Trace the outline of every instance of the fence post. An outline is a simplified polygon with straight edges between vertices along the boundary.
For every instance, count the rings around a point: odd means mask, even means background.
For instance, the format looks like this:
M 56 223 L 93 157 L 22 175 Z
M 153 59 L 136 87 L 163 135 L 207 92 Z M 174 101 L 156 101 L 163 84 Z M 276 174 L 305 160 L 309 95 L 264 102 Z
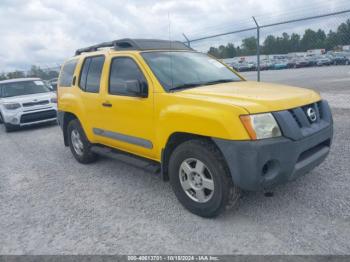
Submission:
M 254 16 L 252 17 L 256 25 L 257 33 L 257 81 L 260 82 L 260 27 Z
M 183 34 L 184 38 L 186 39 L 187 45 L 189 48 L 190 46 L 190 41 L 184 33 Z

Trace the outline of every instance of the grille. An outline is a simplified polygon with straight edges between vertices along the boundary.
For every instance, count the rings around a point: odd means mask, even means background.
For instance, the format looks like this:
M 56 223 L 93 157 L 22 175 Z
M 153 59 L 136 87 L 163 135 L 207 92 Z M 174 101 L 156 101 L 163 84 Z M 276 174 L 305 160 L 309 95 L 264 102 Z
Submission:
M 47 110 L 49 111 L 44 111 L 32 113 L 22 115 L 21 118 L 21 123 L 27 123 L 39 121 L 49 119 L 54 118 L 58 115 L 57 114 L 55 110 Z
M 23 103 L 23 107 L 29 107 L 39 105 L 44 105 L 49 104 L 49 101 L 47 100 L 43 100 L 41 101 L 31 102 Z
M 314 124 L 320 121 L 321 121 L 322 117 L 321 110 L 320 102 L 318 102 L 316 103 L 311 104 L 298 108 L 289 110 L 294 119 L 297 123 L 299 127 L 310 127 L 310 125 Z M 314 122 L 310 120 L 307 114 L 307 110 L 310 108 L 312 108 L 315 110 L 317 118 Z
M 294 140 L 298 140 L 313 134 L 329 126 L 332 122 L 332 118 L 330 110 L 327 101 L 321 101 L 304 106 L 283 111 L 273 112 L 273 114 L 277 121 L 284 136 L 290 138 Z M 315 121 L 313 121 L 307 116 L 307 111 L 310 107 L 313 108 L 317 117 Z

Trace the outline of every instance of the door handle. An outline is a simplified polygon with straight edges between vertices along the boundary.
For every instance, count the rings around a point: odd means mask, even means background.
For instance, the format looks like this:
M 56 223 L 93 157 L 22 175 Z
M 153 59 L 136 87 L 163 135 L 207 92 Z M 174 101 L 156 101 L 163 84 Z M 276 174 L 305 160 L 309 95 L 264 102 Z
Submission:
M 107 102 L 103 102 L 102 105 L 105 107 L 112 107 L 112 104 L 111 103 L 106 101 Z

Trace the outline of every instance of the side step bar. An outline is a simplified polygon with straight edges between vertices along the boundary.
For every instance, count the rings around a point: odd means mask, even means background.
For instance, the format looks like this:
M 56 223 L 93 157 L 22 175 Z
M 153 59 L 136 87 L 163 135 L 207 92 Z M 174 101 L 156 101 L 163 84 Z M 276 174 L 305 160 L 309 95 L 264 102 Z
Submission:
M 149 172 L 157 174 L 161 172 L 161 166 L 158 162 L 144 158 L 125 152 L 115 149 L 104 146 L 96 145 L 95 145 L 91 147 L 91 151 L 97 154 L 106 156 L 111 158 L 116 159 L 136 167 L 139 168 L 143 169 Z

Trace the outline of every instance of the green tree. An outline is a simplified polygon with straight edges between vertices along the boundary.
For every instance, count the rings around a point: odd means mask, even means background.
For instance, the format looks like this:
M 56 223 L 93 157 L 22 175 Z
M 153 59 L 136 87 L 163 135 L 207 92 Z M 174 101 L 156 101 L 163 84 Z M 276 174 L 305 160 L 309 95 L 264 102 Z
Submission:
M 300 48 L 300 40 L 301 38 L 299 34 L 293 33 L 292 34 L 290 38 L 290 51 L 292 52 L 296 52 L 301 51 Z
M 325 41 L 325 47 L 327 50 L 331 50 L 332 49 L 336 46 L 340 44 L 339 43 L 338 34 L 335 32 L 331 30 L 330 30 Z
M 280 36 L 268 35 L 263 42 L 261 49 L 261 54 L 273 54 L 295 52 L 304 52 L 310 49 L 319 49 L 324 48 L 327 50 L 332 50 L 336 48 L 340 45 L 350 45 L 350 19 L 339 25 L 336 31 L 329 31 L 327 35 L 321 28 L 316 31 L 307 28 L 302 36 L 296 33 L 289 34 L 285 32 Z M 241 46 L 235 47 L 232 43 L 228 43 L 226 46 L 222 45 L 217 48 L 211 46 L 208 53 L 218 58 L 228 58 L 245 55 L 256 55 L 256 37 L 250 37 L 242 40 Z
M 263 46 L 263 53 L 266 54 L 273 54 L 275 52 L 276 46 L 276 40 L 275 36 L 271 35 L 268 35 L 265 40 Z
M 22 71 L 13 71 L 15 72 L 11 72 L 7 73 L 6 77 L 9 79 L 18 78 L 23 78 L 25 77 L 25 73 Z
M 212 57 L 213 56 L 217 58 L 221 58 L 219 57 L 220 55 L 218 49 L 215 47 L 210 47 L 210 50 L 209 48 L 208 55 L 209 53 Z
M 244 55 L 252 55 L 256 54 L 257 40 L 255 36 L 251 36 L 253 37 L 249 37 L 242 40 L 242 51 Z
M 7 78 L 5 74 L 6 73 L 1 73 L 0 76 L 0 82 L 2 80 L 6 80 Z
M 339 26 L 337 30 L 337 34 L 338 40 L 340 45 L 346 45 L 350 44 L 350 19 L 349 19 L 344 23 L 343 23 Z

